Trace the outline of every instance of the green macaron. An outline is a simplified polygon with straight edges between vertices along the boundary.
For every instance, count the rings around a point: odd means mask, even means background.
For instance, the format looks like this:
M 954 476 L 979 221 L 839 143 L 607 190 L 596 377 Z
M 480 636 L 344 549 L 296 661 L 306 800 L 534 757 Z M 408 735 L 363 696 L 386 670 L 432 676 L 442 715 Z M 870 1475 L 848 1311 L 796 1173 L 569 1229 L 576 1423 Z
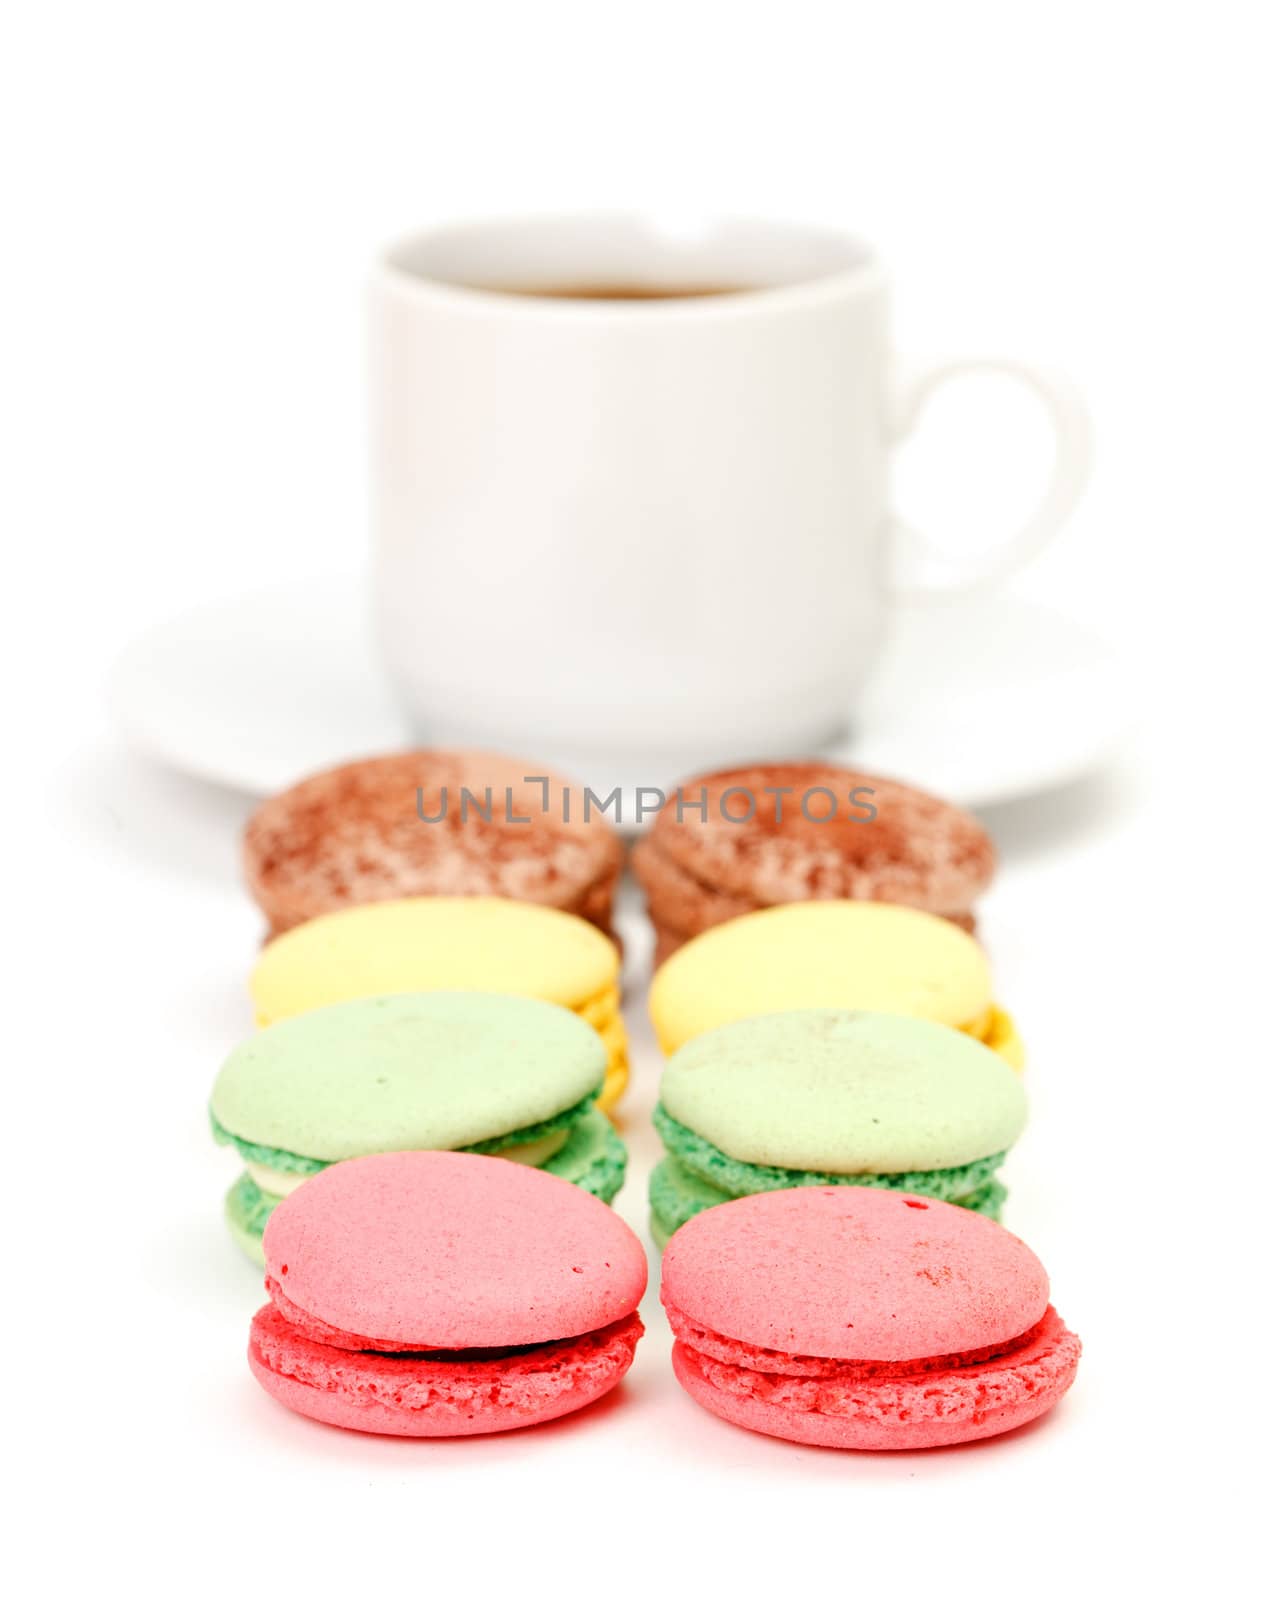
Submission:
M 235 1146 L 247 1167 L 226 1197 L 225 1216 L 232 1234 L 253 1258 L 260 1259 L 263 1227 L 279 1200 L 323 1167 L 357 1156 L 413 1150 L 464 1150 L 538 1165 L 609 1202 L 624 1182 L 625 1150 L 610 1121 L 595 1108 L 608 1065 L 605 1048 L 595 1029 L 563 1007 L 519 995 L 443 992 L 365 998 L 311 1011 L 266 1027 L 232 1052 L 216 1080 L 209 1107 L 215 1140 Z
M 860 1011 L 804 1010 L 745 1018 L 703 1033 L 680 1048 L 666 1064 L 654 1120 L 668 1154 L 651 1175 L 652 1231 L 662 1246 L 687 1219 L 726 1200 L 776 1189 L 859 1184 L 945 1200 L 997 1219 L 1007 1191 L 994 1175 L 1026 1122 L 1026 1098 L 1021 1079 L 995 1052 L 954 1028 L 915 1018 Z

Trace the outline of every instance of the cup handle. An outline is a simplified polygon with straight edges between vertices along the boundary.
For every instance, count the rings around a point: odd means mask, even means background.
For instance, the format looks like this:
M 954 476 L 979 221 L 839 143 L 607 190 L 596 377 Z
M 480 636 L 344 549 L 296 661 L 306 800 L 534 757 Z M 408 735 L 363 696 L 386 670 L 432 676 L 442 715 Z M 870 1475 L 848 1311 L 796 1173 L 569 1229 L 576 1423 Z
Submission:
M 1005 543 L 968 563 L 961 563 L 914 526 L 894 517 L 895 541 L 911 553 L 910 563 L 923 570 L 892 581 L 896 597 L 917 599 L 950 596 L 994 586 L 1033 558 L 1065 523 L 1080 498 L 1089 475 L 1091 456 L 1091 427 L 1087 411 L 1077 390 L 1062 376 L 1046 368 L 1002 359 L 955 359 L 914 370 L 903 378 L 894 403 L 892 443 L 901 443 L 913 427 L 931 393 L 942 383 L 971 374 L 997 374 L 1025 382 L 1043 403 L 1055 429 L 1056 451 L 1046 492 L 1028 520 Z

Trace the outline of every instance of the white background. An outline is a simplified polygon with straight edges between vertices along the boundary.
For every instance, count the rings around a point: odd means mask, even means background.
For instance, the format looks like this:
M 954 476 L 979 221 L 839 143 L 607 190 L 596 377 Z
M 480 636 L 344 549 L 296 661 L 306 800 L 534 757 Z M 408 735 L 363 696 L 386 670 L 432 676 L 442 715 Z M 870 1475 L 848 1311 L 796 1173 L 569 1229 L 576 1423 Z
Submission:
M 1279 1431 L 1278 1200 L 1260 1180 L 1280 1163 L 1279 1042 L 1267 1004 L 1280 989 L 1278 728 L 1282 398 L 1279 57 L 1267 5 L 579 5 L 241 5 L 41 5 L 12 15 L 0 55 L 0 144 L 6 165 L 0 355 L 8 774 L 6 1009 L 9 1461 L 22 1483 L 17 1539 L 44 1585 L 236 1592 L 765 1592 L 786 1585 L 837 1592 L 1263 1591 L 1269 1579 L 1265 1491 Z M 261 1289 L 218 1221 L 231 1159 L 208 1144 L 203 1103 L 218 1062 L 251 1021 L 243 983 L 261 929 L 236 880 L 238 801 L 152 770 L 120 749 L 104 719 L 102 673 L 137 628 L 205 595 L 357 564 L 366 534 L 361 286 L 371 251 L 391 233 L 454 214 L 600 205 L 812 217 L 848 224 L 877 241 L 894 271 L 900 341 L 909 352 L 1001 350 L 1059 360 L 1088 391 L 1098 427 L 1098 473 L 1074 527 L 1027 581 L 1127 643 L 1149 682 L 1147 726 L 1111 774 L 990 817 L 1008 861 L 984 916 L 1001 992 L 1029 1035 L 1032 1124 L 1010 1165 L 1010 1222 L 1046 1259 L 1058 1306 L 1086 1340 L 1081 1380 L 1051 1420 L 992 1446 L 887 1458 L 801 1450 L 725 1427 L 689 1404 L 666 1375 L 668 1333 L 653 1301 L 638 1367 L 617 1397 L 579 1419 L 519 1436 L 430 1447 L 329 1432 L 275 1409 L 247 1377 L 242 1346 Z M 1008 431 L 981 430 L 963 393 L 945 398 L 906 468 L 904 499 L 925 520 L 990 495 L 994 517 L 1015 516 L 1038 471 L 1039 430 L 1016 402 L 991 407 Z M 635 1004 L 639 1065 L 626 1116 L 636 1155 L 623 1212 L 641 1226 L 656 1064 Z

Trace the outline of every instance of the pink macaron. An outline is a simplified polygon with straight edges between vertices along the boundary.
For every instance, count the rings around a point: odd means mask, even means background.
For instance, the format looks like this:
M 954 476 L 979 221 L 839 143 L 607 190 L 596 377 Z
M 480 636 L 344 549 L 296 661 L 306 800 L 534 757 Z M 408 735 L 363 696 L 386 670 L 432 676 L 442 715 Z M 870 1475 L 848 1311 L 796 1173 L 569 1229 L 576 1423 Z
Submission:
M 579 1188 L 536 1167 L 451 1151 L 375 1155 L 337 1163 L 311 1178 L 276 1207 L 264 1232 L 266 1286 L 272 1300 L 251 1321 L 250 1369 L 266 1391 L 289 1408 L 320 1421 L 363 1432 L 429 1437 L 485 1433 L 537 1424 L 585 1407 L 615 1386 L 630 1366 L 642 1326 L 636 1310 L 646 1284 L 645 1252 L 632 1232 L 606 1205 Z
M 663 1255 L 661 1297 L 675 1335 L 673 1366 L 680 1383 L 703 1407 L 742 1427 L 803 1443 L 855 1449 L 910 1449 L 966 1442 L 1009 1431 L 1043 1414 L 1066 1392 L 1075 1375 L 1081 1345 L 1048 1302 L 1048 1278 L 1039 1260 L 1021 1240 L 987 1218 L 948 1203 L 858 1186 L 785 1190 L 751 1196 L 703 1211 L 678 1230 Z

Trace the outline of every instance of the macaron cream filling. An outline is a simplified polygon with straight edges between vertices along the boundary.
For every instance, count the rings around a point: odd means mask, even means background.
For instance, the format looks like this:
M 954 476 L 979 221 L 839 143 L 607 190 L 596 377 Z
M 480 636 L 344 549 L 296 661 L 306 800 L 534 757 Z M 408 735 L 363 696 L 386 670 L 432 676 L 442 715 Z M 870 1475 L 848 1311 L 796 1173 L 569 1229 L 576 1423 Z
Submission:
M 247 1161 L 244 1175 L 266 1198 L 273 1200 L 284 1198 L 308 1179 L 309 1173 L 280 1171 L 268 1165 L 253 1161 Z
M 479 1151 L 535 1167 L 543 1167 L 566 1146 L 571 1135 L 571 1128 L 560 1128 L 530 1143 L 514 1144 L 506 1148 L 493 1151 Z M 268 1164 L 247 1160 L 246 1173 L 265 1194 L 273 1199 L 282 1198 L 291 1193 L 312 1174 L 308 1172 L 279 1170 Z M 216 1141 L 236 1143 L 228 1136 L 216 1131 Z M 476 1145 L 463 1148 L 477 1152 Z

